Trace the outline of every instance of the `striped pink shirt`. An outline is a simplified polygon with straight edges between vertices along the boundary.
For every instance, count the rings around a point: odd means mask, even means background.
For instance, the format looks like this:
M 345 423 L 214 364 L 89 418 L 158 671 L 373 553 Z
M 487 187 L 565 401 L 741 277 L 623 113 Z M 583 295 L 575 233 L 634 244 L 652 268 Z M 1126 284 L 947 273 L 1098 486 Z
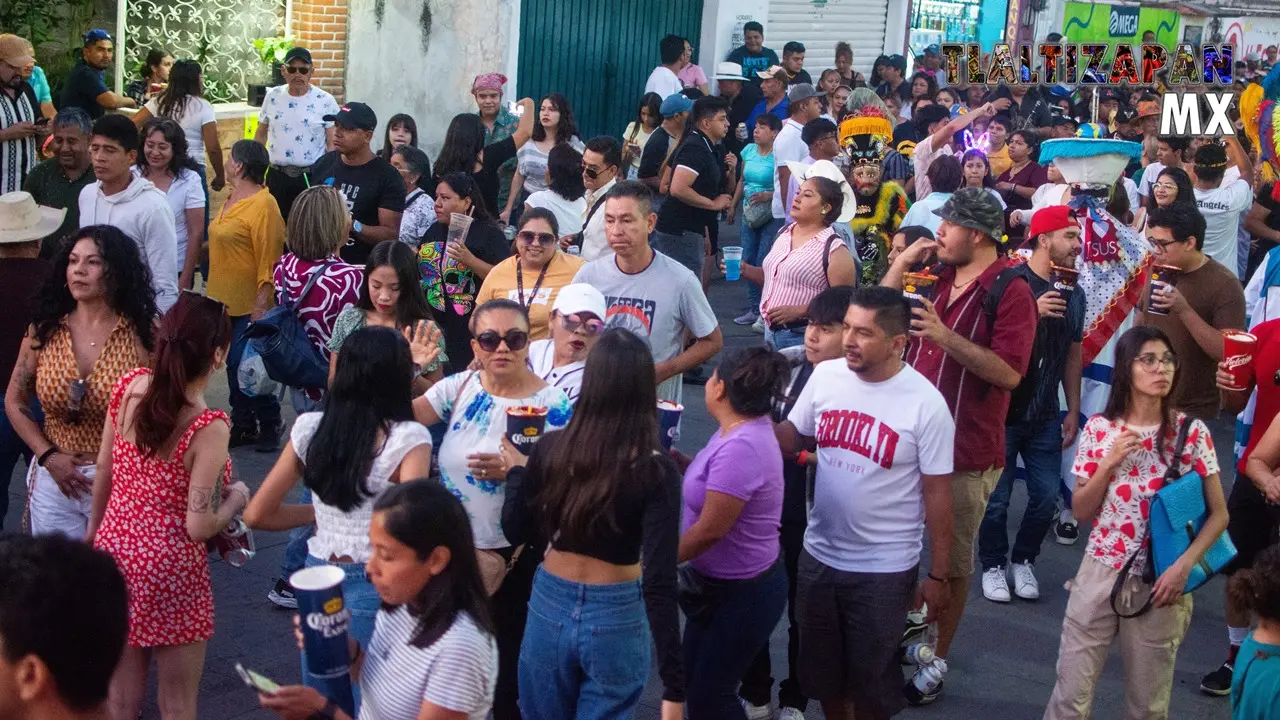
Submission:
M 764 281 L 760 310 L 763 315 L 771 308 L 796 305 L 807 306 L 814 297 L 829 287 L 828 279 L 823 270 L 823 259 L 824 247 L 828 253 L 846 245 L 845 241 L 830 227 L 819 233 L 799 248 L 792 249 L 792 223 L 781 230 L 764 262 Z

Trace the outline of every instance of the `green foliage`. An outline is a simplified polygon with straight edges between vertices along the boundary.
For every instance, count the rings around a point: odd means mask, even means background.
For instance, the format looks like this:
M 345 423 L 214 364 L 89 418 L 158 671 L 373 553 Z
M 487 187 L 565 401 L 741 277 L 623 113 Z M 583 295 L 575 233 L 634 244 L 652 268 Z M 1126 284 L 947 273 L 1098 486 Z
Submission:
M 295 46 L 293 40 L 290 36 L 278 36 L 270 38 L 260 38 L 253 40 L 253 45 L 264 65 L 269 67 L 283 63 L 286 53 Z
M 78 56 L 81 33 L 95 25 L 95 20 L 114 18 L 114 2 L 109 8 L 106 0 L 0 0 L 0 29 L 24 37 L 35 47 L 38 64 L 43 68 L 52 87 L 57 88 L 70 70 Z

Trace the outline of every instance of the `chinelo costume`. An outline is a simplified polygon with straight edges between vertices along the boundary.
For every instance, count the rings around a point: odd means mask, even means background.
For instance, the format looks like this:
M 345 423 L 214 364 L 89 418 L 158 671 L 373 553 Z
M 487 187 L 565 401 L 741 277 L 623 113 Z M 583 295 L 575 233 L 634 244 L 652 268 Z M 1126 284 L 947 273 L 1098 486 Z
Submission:
M 839 125 L 839 141 L 850 168 L 850 183 L 854 187 L 857 207 L 854 217 L 849 223 L 860 264 L 862 284 L 876 284 L 887 270 L 888 247 L 907 210 L 906 192 L 895 182 L 882 180 L 880 174 L 881 165 L 892 140 L 893 130 L 886 108 L 874 92 L 860 87 L 851 95 L 846 107 L 850 113 Z M 860 168 L 875 168 L 875 182 L 857 179 L 853 174 Z

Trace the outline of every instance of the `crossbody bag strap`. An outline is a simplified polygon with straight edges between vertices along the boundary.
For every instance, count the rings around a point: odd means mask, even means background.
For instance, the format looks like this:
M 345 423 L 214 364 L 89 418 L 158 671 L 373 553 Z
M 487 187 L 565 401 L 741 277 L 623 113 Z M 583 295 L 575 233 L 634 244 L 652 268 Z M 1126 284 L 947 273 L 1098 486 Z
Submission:
M 1180 469 L 1182 452 L 1186 445 L 1192 420 L 1189 416 L 1184 416 L 1180 423 L 1175 442 L 1172 448 L 1173 452 L 1172 459 L 1165 473 L 1164 478 L 1165 484 L 1175 481 L 1181 477 Z
M 295 301 L 287 303 L 289 309 L 293 311 L 298 304 L 300 304 L 313 288 L 318 281 L 323 277 L 331 263 L 326 262 L 319 267 L 312 270 L 301 292 Z
M 456 409 L 457 405 L 466 389 L 475 375 L 477 371 L 471 370 L 458 389 L 450 406 L 450 417 L 447 421 L 451 421 L 453 413 Z

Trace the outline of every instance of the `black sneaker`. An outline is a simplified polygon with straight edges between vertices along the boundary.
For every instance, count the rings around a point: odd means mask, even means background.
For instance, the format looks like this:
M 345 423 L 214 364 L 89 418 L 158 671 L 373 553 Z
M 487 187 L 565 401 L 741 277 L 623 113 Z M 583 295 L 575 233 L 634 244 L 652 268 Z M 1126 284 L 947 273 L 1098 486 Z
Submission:
M 254 451 L 261 453 L 271 453 L 278 452 L 281 446 L 281 438 L 284 429 L 284 425 L 281 421 L 277 420 L 274 425 L 264 425 L 260 427 L 257 440 L 254 444 Z
M 293 609 L 297 609 L 297 600 L 293 589 L 284 578 L 278 578 L 274 587 L 268 594 L 268 600 L 279 607 Z
M 1065 521 L 1059 520 L 1055 525 L 1054 533 L 1056 542 L 1061 545 L 1072 545 L 1079 539 L 1079 533 L 1078 524 L 1073 521 Z
M 244 425 L 233 425 L 230 432 L 229 448 L 234 448 L 247 446 L 256 444 L 259 438 L 259 433 L 256 424 Z
M 1214 696 L 1225 696 L 1230 694 L 1232 685 L 1233 667 L 1230 663 L 1224 663 L 1221 667 L 1204 676 L 1200 685 L 1200 690 L 1206 694 Z

